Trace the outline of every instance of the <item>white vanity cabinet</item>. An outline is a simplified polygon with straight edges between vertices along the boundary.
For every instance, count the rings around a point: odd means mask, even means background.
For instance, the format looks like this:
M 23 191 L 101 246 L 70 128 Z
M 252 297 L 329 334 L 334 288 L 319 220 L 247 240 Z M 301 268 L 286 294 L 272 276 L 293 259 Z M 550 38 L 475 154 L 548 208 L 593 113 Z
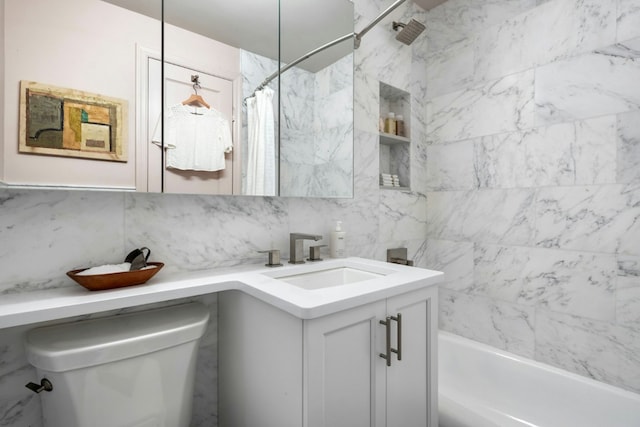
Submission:
M 299 319 L 241 292 L 231 291 L 221 293 L 219 300 L 219 416 L 220 427 L 385 427 L 437 426 L 437 345 L 437 287 L 429 287 L 403 294 L 310 320 Z M 379 355 L 387 353 L 387 327 L 380 322 L 386 322 L 389 317 L 389 346 L 401 353 L 391 352 L 390 363 Z

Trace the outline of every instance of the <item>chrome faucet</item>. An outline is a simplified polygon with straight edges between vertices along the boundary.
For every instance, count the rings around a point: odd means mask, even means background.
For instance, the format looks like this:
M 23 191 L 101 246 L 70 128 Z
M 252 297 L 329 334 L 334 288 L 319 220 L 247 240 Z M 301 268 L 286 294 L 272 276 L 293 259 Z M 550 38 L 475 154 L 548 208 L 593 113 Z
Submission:
M 304 259 L 304 253 L 303 240 L 312 240 L 317 241 L 323 239 L 323 236 L 319 235 L 306 234 L 302 233 L 290 233 L 290 258 L 289 263 L 298 264 L 305 263 Z

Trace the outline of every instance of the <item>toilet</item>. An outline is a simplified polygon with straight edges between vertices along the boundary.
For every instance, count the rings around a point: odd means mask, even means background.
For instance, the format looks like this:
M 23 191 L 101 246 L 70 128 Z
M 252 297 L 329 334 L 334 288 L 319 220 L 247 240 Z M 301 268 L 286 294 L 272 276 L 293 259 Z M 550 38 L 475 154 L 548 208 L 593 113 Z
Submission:
M 51 391 L 40 392 L 45 427 L 188 427 L 191 419 L 193 391 L 198 344 L 206 328 L 209 316 L 208 308 L 198 302 L 97 319 L 86 320 L 34 329 L 25 334 L 26 359 L 37 369 L 38 379 L 46 378 L 52 386 Z

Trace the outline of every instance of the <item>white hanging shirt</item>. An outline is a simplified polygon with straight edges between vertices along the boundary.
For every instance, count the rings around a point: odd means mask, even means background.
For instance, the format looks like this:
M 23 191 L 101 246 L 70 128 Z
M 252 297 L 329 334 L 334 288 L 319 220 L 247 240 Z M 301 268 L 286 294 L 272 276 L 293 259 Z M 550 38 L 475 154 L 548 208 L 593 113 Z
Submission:
M 165 122 L 165 130 L 166 166 L 173 169 L 203 171 L 216 171 L 225 169 L 225 153 L 231 152 L 233 147 L 229 122 L 221 113 L 213 109 L 191 107 L 181 104 L 177 104 L 167 108 Z M 157 129 L 153 139 L 154 143 L 162 141 Z

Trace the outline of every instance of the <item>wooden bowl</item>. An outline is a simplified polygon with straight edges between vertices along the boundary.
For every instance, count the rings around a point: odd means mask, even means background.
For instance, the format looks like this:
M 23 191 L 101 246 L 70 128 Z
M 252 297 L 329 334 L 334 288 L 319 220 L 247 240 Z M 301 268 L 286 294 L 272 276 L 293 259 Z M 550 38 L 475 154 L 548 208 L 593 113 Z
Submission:
M 65 273 L 72 279 L 82 286 L 91 291 L 112 289 L 142 284 L 146 282 L 158 272 L 165 265 L 160 262 L 148 262 L 147 265 L 156 267 L 146 269 L 113 273 L 93 275 L 77 275 L 86 269 L 73 270 Z

